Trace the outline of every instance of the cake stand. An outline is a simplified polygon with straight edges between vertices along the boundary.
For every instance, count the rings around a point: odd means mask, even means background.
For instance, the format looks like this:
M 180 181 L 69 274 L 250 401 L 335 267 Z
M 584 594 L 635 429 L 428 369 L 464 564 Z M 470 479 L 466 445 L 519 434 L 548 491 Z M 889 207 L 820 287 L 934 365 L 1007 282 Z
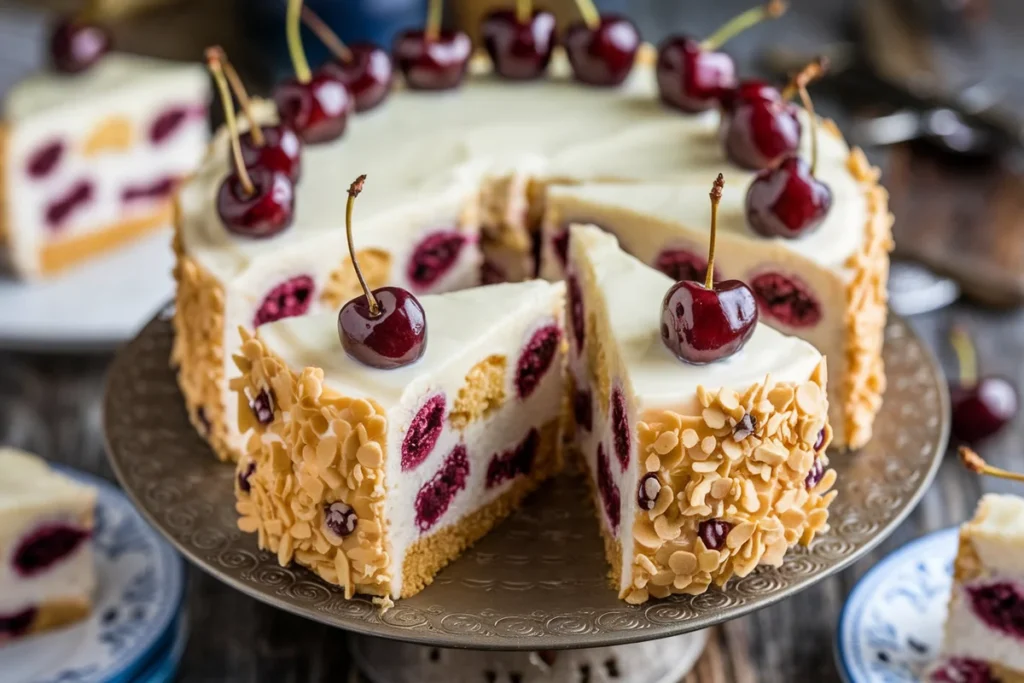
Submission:
M 676 596 L 634 607 L 619 601 L 607 582 L 603 549 L 585 487 L 576 477 L 564 476 L 541 488 L 523 508 L 439 574 L 431 587 L 385 611 L 363 596 L 347 601 L 339 590 L 299 567 L 279 567 L 275 556 L 257 549 L 255 536 L 237 531 L 232 468 L 218 461 L 189 424 L 169 361 L 173 330 L 165 310 L 119 353 L 110 372 L 105 403 L 104 426 L 112 465 L 122 485 L 144 515 L 191 561 L 227 584 L 269 604 L 352 632 L 353 657 L 369 683 L 433 682 L 528 683 L 557 680 L 572 683 L 678 683 L 701 653 L 707 628 L 779 601 L 846 567 L 884 539 L 918 502 L 941 462 L 948 436 L 948 398 L 943 377 L 921 342 L 901 319 L 893 318 L 886 328 L 884 356 L 889 384 L 871 443 L 857 453 L 832 453 L 839 494 L 831 509 L 831 531 L 817 537 L 810 547 L 791 550 L 780 568 L 765 568 L 699 596 Z

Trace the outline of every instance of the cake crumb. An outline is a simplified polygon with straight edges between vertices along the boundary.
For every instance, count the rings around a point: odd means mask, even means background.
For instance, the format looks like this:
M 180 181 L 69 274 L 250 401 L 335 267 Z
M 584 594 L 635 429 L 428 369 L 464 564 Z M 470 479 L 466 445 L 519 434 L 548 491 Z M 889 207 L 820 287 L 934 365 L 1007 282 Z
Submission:
M 389 610 L 394 607 L 394 603 L 388 594 L 382 597 L 372 597 L 372 603 L 379 608 L 379 615 L 382 616 Z

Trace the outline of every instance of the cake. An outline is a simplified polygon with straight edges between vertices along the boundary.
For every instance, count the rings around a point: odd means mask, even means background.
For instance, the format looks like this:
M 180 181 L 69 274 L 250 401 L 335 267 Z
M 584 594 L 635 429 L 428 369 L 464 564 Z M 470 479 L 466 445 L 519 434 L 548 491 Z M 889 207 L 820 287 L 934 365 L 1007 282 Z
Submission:
M 663 345 L 661 300 L 676 281 L 622 251 L 613 236 L 593 226 L 573 226 L 569 239 L 566 324 L 569 338 L 568 373 L 575 428 L 574 445 L 590 475 L 613 581 L 621 597 L 633 604 L 675 593 L 699 593 L 734 576 L 746 576 L 758 565 L 779 566 L 789 545 L 809 542 L 826 527 L 836 474 L 824 452 L 830 441 L 825 359 L 809 344 L 758 323 L 745 346 L 730 357 L 703 366 L 681 362 Z
M 31 278 L 52 275 L 171 223 L 171 195 L 177 183 L 197 166 L 208 143 L 207 113 L 209 82 L 201 66 L 115 53 L 104 56 L 84 71 L 71 74 L 52 69 L 34 75 L 16 84 L 5 97 L 0 125 L 0 252 L 18 277 Z
M 0 610 L 0 643 L 68 624 L 85 618 L 92 608 L 92 594 L 96 584 L 92 540 L 96 501 L 96 491 L 52 470 L 39 457 L 4 447 L 0 452 Z

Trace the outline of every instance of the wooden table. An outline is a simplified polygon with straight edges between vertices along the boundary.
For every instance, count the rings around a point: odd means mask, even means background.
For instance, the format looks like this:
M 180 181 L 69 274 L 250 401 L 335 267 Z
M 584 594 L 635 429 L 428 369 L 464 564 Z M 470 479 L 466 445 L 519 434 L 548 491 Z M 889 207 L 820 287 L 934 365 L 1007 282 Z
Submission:
M 1000 481 L 978 481 L 949 458 L 919 508 L 882 546 L 858 564 L 798 596 L 717 629 L 696 671 L 686 679 L 687 683 L 786 683 L 839 681 L 833 662 L 832 643 L 838 615 L 847 594 L 858 578 L 884 555 L 919 535 L 960 522 L 969 516 L 981 491 L 1021 491 Z M 348 665 L 342 633 L 267 607 L 191 569 L 189 602 L 192 634 L 179 679 L 189 683 L 313 683 L 341 681 Z M 100 421 L 103 376 L 111 358 L 106 355 L 71 355 L 59 356 L 0 353 L 0 442 L 21 447 L 112 479 L 103 448 Z M 995 314 L 960 305 L 915 319 L 911 323 L 950 370 L 953 357 L 944 338 L 951 321 L 963 322 L 975 333 L 984 372 L 1004 374 L 1020 386 L 1024 383 L 1024 313 Z M 683 27 L 700 36 L 739 8 L 751 4 L 745 0 L 724 0 L 714 3 L 637 0 L 634 11 L 645 35 L 658 39 L 670 27 Z M 798 15 L 785 18 L 773 28 L 753 31 L 751 41 L 792 38 L 791 45 L 810 48 L 828 37 L 823 33 L 835 4 L 808 2 L 796 3 Z M 1024 471 L 1024 418 L 982 448 L 982 454 L 996 464 Z M 749 64 L 756 43 L 738 40 L 731 50 Z

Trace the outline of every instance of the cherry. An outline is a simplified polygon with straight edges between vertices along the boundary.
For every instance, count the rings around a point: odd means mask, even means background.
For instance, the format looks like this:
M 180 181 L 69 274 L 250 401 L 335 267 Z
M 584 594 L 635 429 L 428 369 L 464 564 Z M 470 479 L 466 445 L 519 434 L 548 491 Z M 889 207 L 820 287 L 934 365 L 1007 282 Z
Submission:
M 745 169 L 758 170 L 774 166 L 786 155 L 794 152 L 798 147 L 801 127 L 795 107 L 780 97 L 776 99 L 759 97 L 750 99 L 734 96 L 726 106 L 721 132 L 726 155 L 731 162 Z
M 762 6 L 749 9 L 728 22 L 702 42 L 683 36 L 670 36 L 659 47 L 656 71 L 659 94 L 664 103 L 689 113 L 699 113 L 717 105 L 721 96 L 736 86 L 735 65 L 730 56 L 716 50 L 734 36 L 765 19 L 778 17 L 786 10 L 786 4 L 781 0 L 771 0 Z
M 261 238 L 276 235 L 291 225 L 294 213 L 294 185 L 286 174 L 266 167 L 258 166 L 250 169 L 245 166 L 238 135 L 233 105 L 220 56 L 222 52 L 215 47 L 207 50 L 208 67 L 217 85 L 224 108 L 236 169 L 224 179 L 218 191 L 216 201 L 217 212 L 228 231 L 248 237 Z
M 515 10 L 496 10 L 485 17 L 481 29 L 483 43 L 499 75 L 512 80 L 526 80 L 538 78 L 547 70 L 556 40 L 555 36 L 556 20 L 552 13 L 545 11 L 532 11 L 531 0 L 517 0 Z
M 75 74 L 85 71 L 96 63 L 110 50 L 112 43 L 110 35 L 104 28 L 88 21 L 73 18 L 64 20 L 57 24 L 50 38 L 50 54 L 54 68 L 58 71 L 69 74 Z
M 421 90 L 446 90 L 458 87 L 465 77 L 472 50 L 472 42 L 468 35 L 461 31 L 441 30 L 441 24 L 443 5 L 442 0 L 429 0 L 426 26 L 422 29 L 407 30 L 398 35 L 393 46 L 394 57 L 410 88 Z
M 586 84 L 598 86 L 616 86 L 622 83 L 631 71 L 641 41 L 638 29 L 628 18 L 612 14 L 600 15 L 590 0 L 576 0 L 583 20 L 572 23 L 566 29 L 563 40 L 567 56 L 576 79 Z
M 815 231 L 826 217 L 832 205 L 832 192 L 826 184 L 815 177 L 818 158 L 817 118 L 804 81 L 798 77 L 797 81 L 799 92 L 811 121 L 811 160 L 809 164 L 797 155 L 787 155 L 776 167 L 760 171 L 750 185 L 745 200 L 747 220 L 753 230 L 763 236 L 793 238 L 802 237 Z M 810 65 L 819 73 L 825 68 L 820 63 Z
M 336 59 L 325 64 L 323 69 L 344 84 L 354 100 L 356 113 L 366 111 L 378 106 L 390 93 L 393 80 L 393 67 L 391 58 L 385 50 L 371 43 L 362 43 L 346 46 L 328 25 L 308 7 L 302 6 L 301 19 L 332 52 Z
M 352 211 L 355 199 L 362 190 L 366 175 L 361 175 L 350 186 L 346 214 L 346 228 L 350 255 L 356 275 L 365 295 L 349 300 L 341 309 L 338 318 L 338 328 L 342 346 L 350 357 L 366 365 L 381 369 L 390 369 L 408 365 L 418 360 L 425 353 L 427 338 L 427 323 L 424 310 L 414 295 L 403 288 L 389 286 L 370 291 L 358 266 L 352 236 Z
M 710 194 L 712 205 L 708 273 L 704 285 L 691 281 L 676 282 L 668 291 L 663 299 L 661 334 L 663 343 L 680 360 L 693 364 L 705 364 L 731 356 L 740 350 L 753 334 L 758 318 L 757 304 L 753 291 L 740 280 L 728 280 L 713 286 L 714 258 L 718 206 L 724 185 L 724 177 L 719 173 Z
M 951 342 L 957 354 L 960 370 L 959 382 L 951 386 L 950 393 L 952 412 L 952 432 L 955 438 L 964 443 L 974 444 L 996 433 L 1015 417 L 1018 409 L 1018 397 L 1016 389 L 1007 379 L 997 376 L 978 378 L 976 353 L 969 335 L 961 327 L 955 327 L 951 335 Z

